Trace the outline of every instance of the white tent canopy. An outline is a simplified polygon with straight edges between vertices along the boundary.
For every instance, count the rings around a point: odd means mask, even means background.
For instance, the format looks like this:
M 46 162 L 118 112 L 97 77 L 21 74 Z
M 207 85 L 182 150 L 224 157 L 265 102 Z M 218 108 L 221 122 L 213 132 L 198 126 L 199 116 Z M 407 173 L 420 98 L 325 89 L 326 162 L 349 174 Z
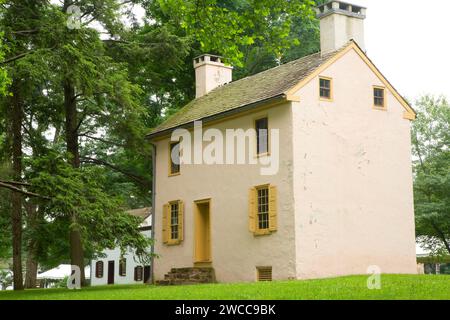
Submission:
M 71 265 L 67 264 L 62 264 L 57 267 L 49 270 L 42 273 L 38 274 L 37 279 L 61 280 L 70 275 L 71 273 Z M 85 270 L 85 275 L 88 280 L 90 277 L 90 267 L 86 265 Z

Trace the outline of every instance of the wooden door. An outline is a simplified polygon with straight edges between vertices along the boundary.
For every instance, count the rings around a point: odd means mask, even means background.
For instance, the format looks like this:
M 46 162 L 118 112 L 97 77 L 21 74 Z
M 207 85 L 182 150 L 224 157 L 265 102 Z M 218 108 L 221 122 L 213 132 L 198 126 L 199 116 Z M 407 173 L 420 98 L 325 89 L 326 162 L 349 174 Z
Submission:
M 195 202 L 194 207 L 194 218 L 195 238 L 195 242 L 194 263 L 212 263 L 211 246 L 211 226 L 210 203 L 209 199 L 208 200 Z
M 108 261 L 108 278 L 107 282 L 109 286 L 109 284 L 114 284 L 115 262 L 113 261 Z
M 144 283 L 148 283 L 149 280 L 151 275 L 151 267 L 149 266 L 144 266 L 144 274 L 143 281 Z

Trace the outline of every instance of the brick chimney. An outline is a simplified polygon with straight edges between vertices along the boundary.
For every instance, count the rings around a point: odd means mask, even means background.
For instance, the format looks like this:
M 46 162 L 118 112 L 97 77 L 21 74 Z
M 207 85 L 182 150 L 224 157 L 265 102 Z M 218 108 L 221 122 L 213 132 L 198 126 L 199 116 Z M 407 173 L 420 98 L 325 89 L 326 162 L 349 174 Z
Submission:
M 325 54 L 340 48 L 352 39 L 365 51 L 364 32 L 364 20 L 366 17 L 366 8 L 341 1 L 330 1 L 316 8 L 317 13 L 317 17 L 320 21 L 320 32 L 321 50 L 322 54 Z
M 206 94 L 216 88 L 232 81 L 232 67 L 228 66 L 223 63 L 223 58 L 219 56 L 207 54 L 204 54 L 194 59 L 194 63 L 196 86 L 196 99 Z

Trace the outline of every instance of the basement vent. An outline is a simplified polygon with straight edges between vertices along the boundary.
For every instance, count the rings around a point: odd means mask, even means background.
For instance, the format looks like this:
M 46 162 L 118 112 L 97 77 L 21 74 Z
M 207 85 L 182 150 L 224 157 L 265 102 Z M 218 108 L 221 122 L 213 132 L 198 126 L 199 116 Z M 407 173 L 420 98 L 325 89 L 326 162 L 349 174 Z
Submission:
M 257 267 L 257 281 L 272 281 L 272 267 Z

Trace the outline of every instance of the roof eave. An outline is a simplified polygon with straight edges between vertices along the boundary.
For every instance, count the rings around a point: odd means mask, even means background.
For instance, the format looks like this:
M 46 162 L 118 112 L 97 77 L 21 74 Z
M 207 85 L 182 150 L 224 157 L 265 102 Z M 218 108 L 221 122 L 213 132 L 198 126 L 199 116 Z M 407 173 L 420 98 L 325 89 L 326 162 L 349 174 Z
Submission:
M 159 131 L 152 133 L 146 135 L 146 139 L 153 140 L 170 134 L 173 130 L 182 128 L 187 129 L 194 127 L 194 122 L 198 121 L 202 121 L 203 123 L 207 123 L 229 117 L 239 113 L 259 108 L 261 106 L 278 102 L 289 101 L 288 96 L 284 93 L 265 99 L 261 100 L 222 112 L 205 117 L 183 124 L 172 127 Z

